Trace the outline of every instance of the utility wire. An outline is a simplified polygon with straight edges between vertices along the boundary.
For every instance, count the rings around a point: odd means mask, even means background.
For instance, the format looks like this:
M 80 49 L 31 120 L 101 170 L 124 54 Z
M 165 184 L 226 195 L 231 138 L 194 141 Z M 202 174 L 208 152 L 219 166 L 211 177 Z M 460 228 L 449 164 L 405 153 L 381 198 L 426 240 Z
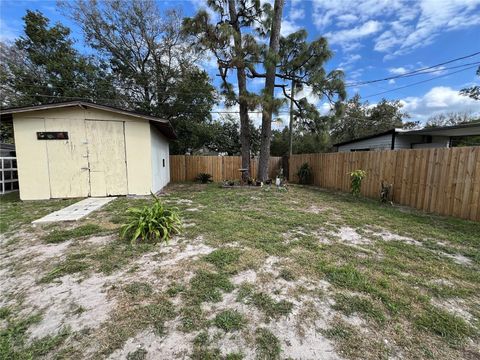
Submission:
M 420 81 L 403 86 L 392 89 L 377 93 L 361 97 L 364 99 L 371 97 L 381 95 L 390 92 L 395 91 L 406 88 L 424 83 L 435 80 L 439 78 L 445 77 L 448 76 L 468 70 L 476 67 L 476 65 L 470 67 L 452 72 L 445 74 L 439 75 L 432 78 L 421 81 Z
M 480 51 L 465 56 L 446 61 L 438 64 L 423 68 L 412 71 L 402 74 L 392 76 L 379 79 L 370 80 L 357 82 L 357 83 L 346 84 L 346 86 L 355 86 L 367 84 L 372 83 L 405 77 L 407 77 L 418 74 L 419 75 L 428 70 L 434 69 L 441 66 L 454 62 L 479 55 Z M 432 72 L 443 70 L 444 69 L 438 69 Z M 462 66 L 466 66 L 470 64 L 465 64 Z M 461 65 L 457 67 L 461 67 Z

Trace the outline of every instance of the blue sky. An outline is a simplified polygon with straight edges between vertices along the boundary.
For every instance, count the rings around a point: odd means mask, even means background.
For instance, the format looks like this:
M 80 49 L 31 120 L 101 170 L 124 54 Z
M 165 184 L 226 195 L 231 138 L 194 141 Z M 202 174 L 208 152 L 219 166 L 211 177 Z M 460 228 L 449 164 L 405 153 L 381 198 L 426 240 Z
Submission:
M 281 32 L 285 35 L 305 27 L 311 40 L 321 36 L 327 37 L 336 56 L 327 64 L 328 69 L 342 68 L 345 72 L 347 83 L 378 79 L 433 65 L 480 51 L 480 0 L 360 0 L 313 0 L 309 1 L 287 0 Z M 436 113 L 462 111 L 480 113 L 480 103 L 459 95 L 457 90 L 480 81 L 473 68 L 448 75 L 452 72 L 466 69 L 462 67 L 454 69 L 441 69 L 437 72 L 393 81 L 386 81 L 368 85 L 348 87 L 348 94 L 352 97 L 356 92 L 373 104 L 383 98 L 400 100 L 413 120 L 425 121 L 428 117 Z M 54 22 L 59 21 L 71 27 L 79 49 L 84 47 L 82 36 L 78 29 L 57 9 L 55 1 L 34 0 L 28 1 L 0 0 L 0 40 L 11 41 L 22 33 L 22 19 L 27 9 L 38 9 Z M 190 15 L 204 6 L 204 0 L 182 1 L 158 1 L 160 8 L 176 7 L 182 8 L 185 15 Z M 446 65 L 446 68 L 480 61 L 480 55 Z M 307 96 L 323 110 L 329 106 L 321 99 L 316 99 L 306 91 L 299 96 Z M 214 62 L 206 60 L 202 64 L 216 82 Z M 250 83 L 250 89 L 255 90 L 263 86 L 260 80 Z M 390 91 L 413 83 L 430 79 L 431 81 L 397 90 Z M 216 110 L 224 110 L 223 104 L 219 104 Z M 385 91 L 389 92 L 379 95 L 374 95 Z

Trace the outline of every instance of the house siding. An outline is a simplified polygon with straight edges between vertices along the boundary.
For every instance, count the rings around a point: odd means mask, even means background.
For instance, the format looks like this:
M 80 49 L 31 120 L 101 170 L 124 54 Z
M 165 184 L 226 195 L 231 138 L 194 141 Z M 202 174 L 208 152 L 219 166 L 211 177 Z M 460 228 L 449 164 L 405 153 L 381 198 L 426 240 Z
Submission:
M 377 150 L 391 150 L 392 140 L 392 134 L 387 134 L 379 136 L 368 139 L 362 140 L 339 146 L 338 147 L 338 152 L 348 152 L 354 150 L 364 149 Z

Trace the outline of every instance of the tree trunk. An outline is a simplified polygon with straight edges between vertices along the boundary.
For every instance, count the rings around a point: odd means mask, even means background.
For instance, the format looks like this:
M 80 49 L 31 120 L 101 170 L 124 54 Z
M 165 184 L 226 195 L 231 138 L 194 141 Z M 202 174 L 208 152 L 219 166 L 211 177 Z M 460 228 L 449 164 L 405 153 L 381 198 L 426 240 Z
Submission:
M 284 0 L 275 0 L 274 7 L 274 12 L 271 30 L 269 48 L 266 61 L 265 60 L 266 75 L 262 117 L 261 143 L 258 170 L 258 178 L 262 181 L 268 180 L 268 167 L 270 154 L 271 132 L 271 126 L 274 101 L 275 76 L 276 72 L 276 59 L 278 55 L 281 25 L 284 2 Z
M 294 106 L 295 88 L 295 84 L 294 80 L 292 80 L 291 85 L 291 95 L 290 112 L 289 133 L 289 156 L 291 157 L 293 153 L 293 125 L 294 119 L 293 112 Z
M 242 160 L 242 169 L 248 169 L 242 172 L 242 179 L 246 182 L 250 176 L 249 172 L 250 166 L 250 128 L 248 112 L 247 91 L 247 86 L 245 66 L 240 64 L 237 68 L 237 79 L 239 90 L 239 97 L 240 129 L 241 156 Z M 230 20 L 235 31 L 234 38 L 235 57 L 240 61 L 237 63 L 241 64 L 243 60 L 242 35 L 237 17 L 237 13 L 235 4 L 235 0 L 228 0 Z

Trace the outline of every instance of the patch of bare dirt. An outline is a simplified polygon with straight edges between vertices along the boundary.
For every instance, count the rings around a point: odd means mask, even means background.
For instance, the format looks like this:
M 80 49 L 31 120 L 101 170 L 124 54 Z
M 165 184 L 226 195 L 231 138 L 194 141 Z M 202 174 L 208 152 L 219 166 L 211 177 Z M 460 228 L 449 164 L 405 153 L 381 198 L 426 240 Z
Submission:
M 59 332 L 61 328 L 69 326 L 73 331 L 97 328 L 108 319 L 110 312 L 115 305 L 115 300 L 108 297 L 107 292 L 109 284 L 116 280 L 115 276 L 107 277 L 95 273 L 93 276 L 83 280 L 73 276 L 67 275 L 59 279 L 59 283 L 53 283 L 46 286 L 39 287 L 35 286 L 29 292 L 25 302 L 32 311 L 41 311 L 43 314 L 41 322 L 29 328 L 30 338 L 41 338 L 49 334 L 54 334 Z

